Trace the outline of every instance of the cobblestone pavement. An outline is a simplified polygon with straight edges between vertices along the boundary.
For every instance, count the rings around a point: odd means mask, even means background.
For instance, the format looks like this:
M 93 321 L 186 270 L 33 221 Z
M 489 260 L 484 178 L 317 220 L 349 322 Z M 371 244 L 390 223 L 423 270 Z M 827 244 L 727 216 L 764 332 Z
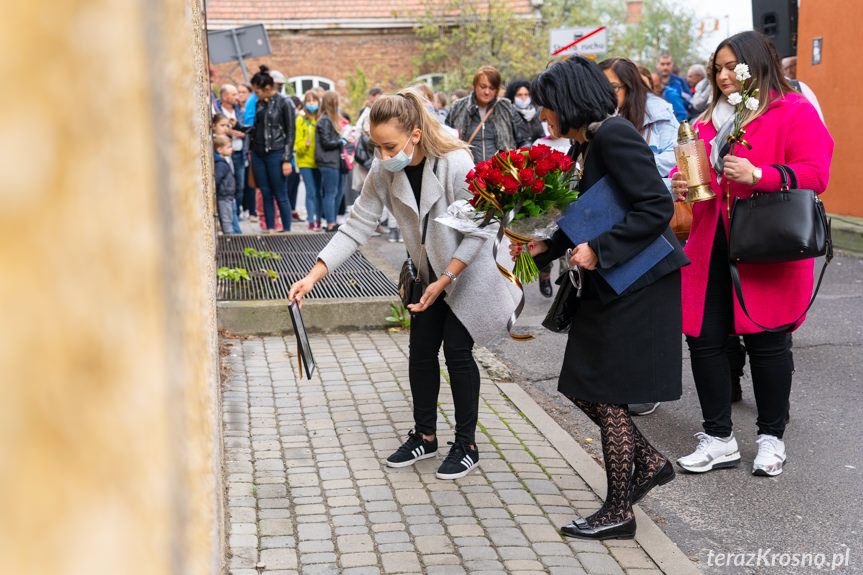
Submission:
M 225 340 L 231 351 L 223 360 L 231 372 L 223 386 L 225 469 L 228 492 L 230 572 L 234 575 L 314 575 L 320 574 L 367 575 L 398 573 L 439 575 L 450 574 L 659 574 L 659 568 L 635 541 L 590 542 L 561 538 L 556 527 L 597 509 L 601 501 L 546 438 L 517 409 L 483 371 L 477 439 L 481 466 L 463 479 L 452 481 L 435 479 L 435 471 L 447 452 L 446 440 L 452 440 L 452 399 L 446 383 L 441 388 L 437 456 L 403 469 L 388 469 L 382 460 L 399 446 L 413 422 L 407 368 L 408 335 L 377 332 L 312 336 L 311 342 L 318 369 L 311 380 L 298 380 L 294 336 Z

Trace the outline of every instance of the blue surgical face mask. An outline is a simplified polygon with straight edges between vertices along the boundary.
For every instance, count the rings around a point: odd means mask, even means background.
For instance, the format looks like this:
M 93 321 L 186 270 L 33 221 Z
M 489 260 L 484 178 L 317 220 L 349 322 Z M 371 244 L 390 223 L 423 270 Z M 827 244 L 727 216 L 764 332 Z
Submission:
M 404 151 L 408 144 L 411 140 L 409 138 L 405 145 L 399 153 L 392 157 L 387 159 L 381 159 L 381 165 L 387 170 L 391 172 L 397 172 L 402 170 L 409 165 L 412 159 L 415 148 L 415 145 L 409 157 Z
M 306 103 L 305 107 L 307 111 L 313 114 L 317 112 L 320 106 L 316 103 Z
M 520 109 L 524 110 L 529 108 L 531 103 L 531 98 L 529 97 L 523 98 L 516 97 L 514 102 L 516 107 Z

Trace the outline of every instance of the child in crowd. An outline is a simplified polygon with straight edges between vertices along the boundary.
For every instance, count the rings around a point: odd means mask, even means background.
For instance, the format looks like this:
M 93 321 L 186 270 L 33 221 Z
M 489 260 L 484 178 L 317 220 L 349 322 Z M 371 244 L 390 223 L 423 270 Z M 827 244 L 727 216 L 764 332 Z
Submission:
M 236 184 L 230 159 L 232 152 L 231 139 L 225 135 L 213 135 L 214 157 L 214 170 L 218 213 L 222 231 L 226 234 L 234 233 L 233 222 L 235 215 L 235 194 Z
M 229 147 L 232 147 L 232 141 L 229 133 L 231 129 L 230 119 L 225 115 L 221 113 L 216 113 L 213 117 L 212 121 L 214 138 L 214 150 L 215 148 L 215 136 L 219 136 L 227 138 Z M 239 219 L 235 209 L 235 213 L 231 219 L 231 232 L 224 232 L 238 234 L 242 233 L 239 223 Z M 234 173 L 233 168 L 231 164 L 231 172 L 232 178 Z M 222 157 L 230 158 L 231 154 L 228 154 Z M 235 184 L 234 189 L 237 188 Z

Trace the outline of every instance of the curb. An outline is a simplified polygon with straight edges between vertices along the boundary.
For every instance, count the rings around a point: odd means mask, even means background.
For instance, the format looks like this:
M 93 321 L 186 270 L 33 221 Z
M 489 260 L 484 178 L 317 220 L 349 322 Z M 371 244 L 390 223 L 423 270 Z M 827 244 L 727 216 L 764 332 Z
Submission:
M 827 215 L 831 220 L 831 229 L 834 246 L 837 250 L 854 255 L 863 256 L 863 218 L 859 218 L 851 216 L 844 216 L 829 214 Z
M 308 333 L 326 333 L 332 331 L 341 331 L 371 329 L 382 329 L 394 325 L 384 319 L 391 314 L 390 306 L 398 301 L 397 296 L 350 298 L 334 299 L 304 299 L 302 310 L 304 325 Z M 287 300 L 266 300 L 262 301 L 217 301 L 217 326 L 235 334 L 254 335 L 280 335 L 293 333 Z
M 601 468 L 568 433 L 555 422 L 518 384 L 512 383 L 494 382 L 499 389 L 543 435 L 573 468 L 595 493 L 604 493 L 606 489 L 605 473 Z M 665 533 L 649 517 L 637 504 L 634 509 L 638 527 L 635 540 L 664 573 L 686 575 L 698 575 L 702 573 Z

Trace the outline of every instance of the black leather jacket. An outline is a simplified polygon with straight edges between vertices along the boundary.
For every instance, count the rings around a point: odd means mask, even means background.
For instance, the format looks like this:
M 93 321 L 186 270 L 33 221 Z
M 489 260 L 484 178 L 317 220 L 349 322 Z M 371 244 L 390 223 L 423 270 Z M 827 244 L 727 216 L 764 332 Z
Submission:
M 256 105 L 255 122 L 254 126 L 244 127 L 244 131 L 248 131 L 251 136 L 251 147 L 258 155 L 265 155 L 277 151 L 283 151 L 283 162 L 291 162 L 294 151 L 295 130 L 296 124 L 293 102 L 289 98 L 277 93 L 266 101 L 258 99 Z

